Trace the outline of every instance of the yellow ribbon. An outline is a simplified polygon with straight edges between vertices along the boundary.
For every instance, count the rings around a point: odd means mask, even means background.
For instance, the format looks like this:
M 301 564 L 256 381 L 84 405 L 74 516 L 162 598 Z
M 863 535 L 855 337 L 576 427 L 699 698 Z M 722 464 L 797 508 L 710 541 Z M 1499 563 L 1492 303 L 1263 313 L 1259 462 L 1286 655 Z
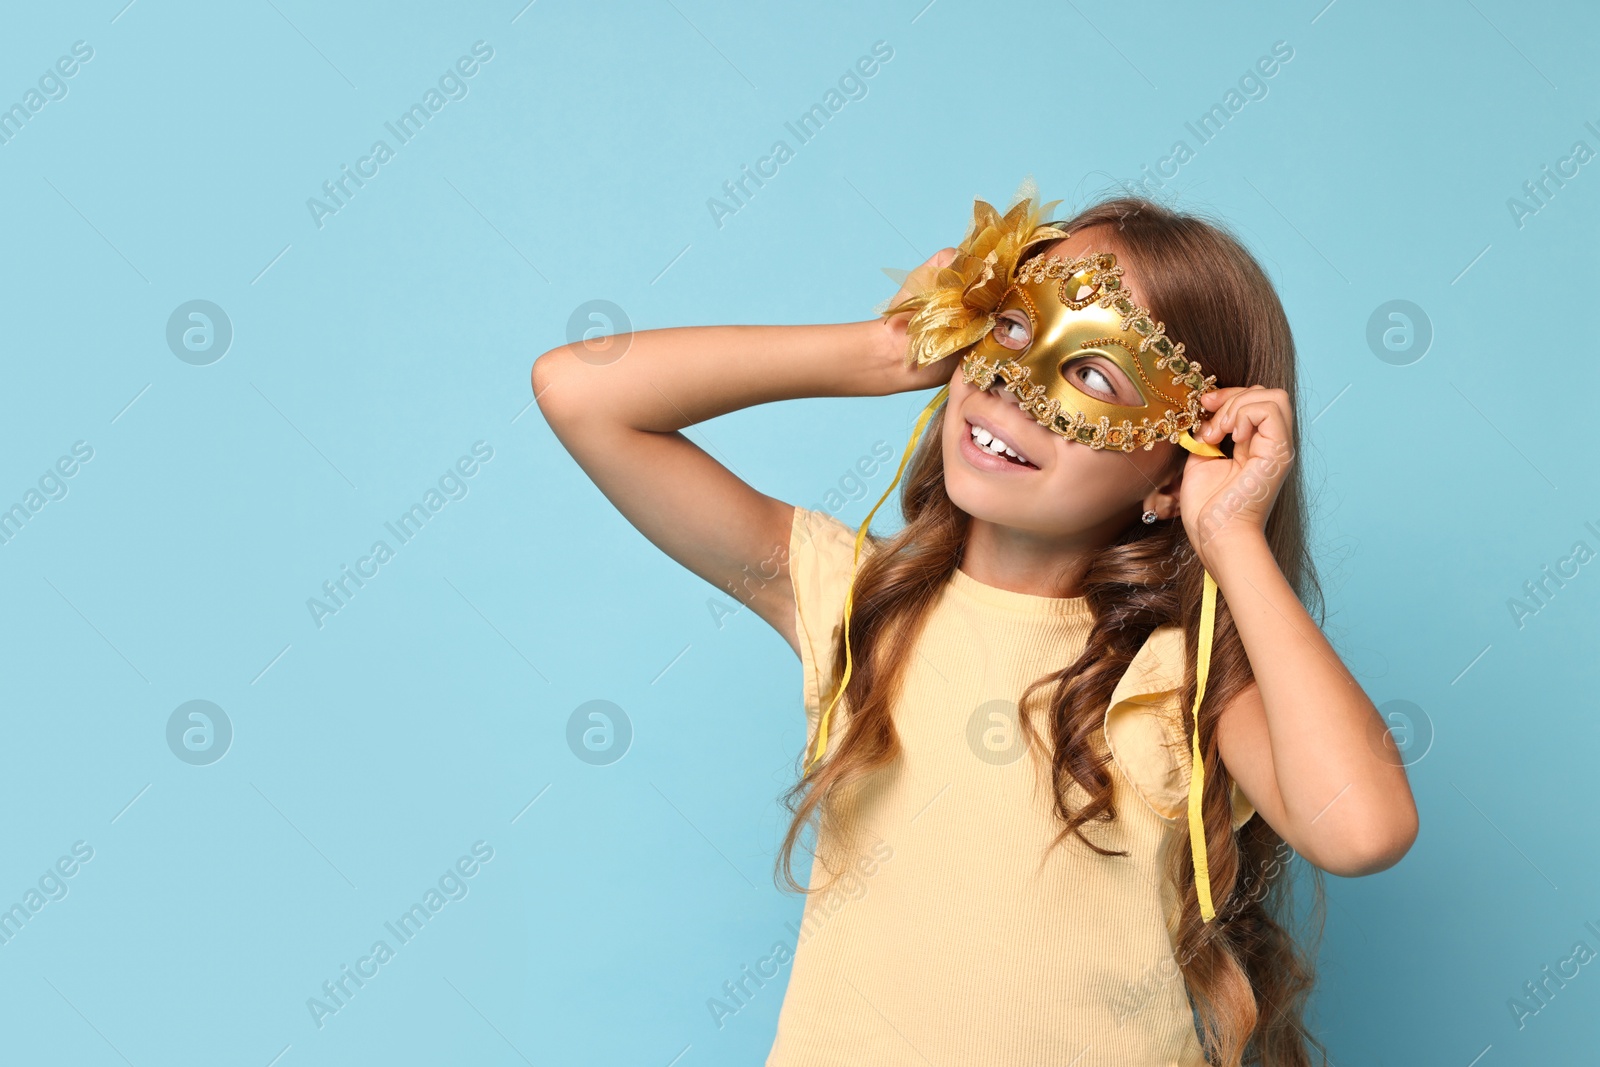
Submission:
M 1202 797 L 1204 785 L 1204 768 L 1200 745 L 1199 714 L 1209 672 L 1218 587 L 1212 575 L 1206 570 L 1204 577 L 1196 666 L 1196 695 L 1193 709 L 1194 727 L 1192 738 L 1192 768 L 1188 800 L 1188 824 L 1197 895 L 1203 922 L 1209 923 L 1216 917 L 1210 887 L 1209 871 L 1202 812 Z
M 1223 457 L 1224 453 L 1216 446 L 1196 438 L 1188 431 L 1183 431 L 1180 435 L 1178 443 L 1190 452 L 1209 457 Z
M 1188 800 L 1188 825 L 1197 896 L 1203 922 L 1209 923 L 1216 917 L 1210 888 L 1209 870 L 1202 811 L 1204 769 L 1200 746 L 1199 713 L 1208 677 L 1212 647 L 1218 586 L 1210 572 L 1205 570 L 1204 577 L 1196 665 L 1196 695 L 1193 708 L 1192 763 Z M 1179 444 L 1190 452 L 1209 457 L 1223 457 L 1224 453 L 1216 446 L 1201 440 L 1184 430 L 1179 439 Z
M 808 773 L 822 757 L 827 745 L 829 720 L 834 707 L 843 693 L 851 675 L 852 661 L 849 639 L 849 622 L 853 604 L 853 586 L 859 555 L 873 516 L 898 483 L 927 422 L 936 408 L 948 397 L 949 388 L 947 384 L 939 390 L 925 406 L 916 421 L 894 478 L 860 525 L 855 540 L 850 583 L 845 601 L 843 622 L 846 662 L 837 690 L 819 721 L 815 753 L 803 773 Z

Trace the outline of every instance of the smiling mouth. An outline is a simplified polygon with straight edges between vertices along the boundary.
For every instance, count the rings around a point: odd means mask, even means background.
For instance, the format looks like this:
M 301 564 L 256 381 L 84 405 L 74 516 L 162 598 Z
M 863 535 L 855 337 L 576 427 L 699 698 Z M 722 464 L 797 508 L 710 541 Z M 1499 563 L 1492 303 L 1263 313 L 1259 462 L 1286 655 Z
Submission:
M 982 451 L 994 456 L 999 457 L 1024 468 L 1040 469 L 1019 453 L 1006 441 L 981 427 L 968 423 L 969 433 L 973 445 Z

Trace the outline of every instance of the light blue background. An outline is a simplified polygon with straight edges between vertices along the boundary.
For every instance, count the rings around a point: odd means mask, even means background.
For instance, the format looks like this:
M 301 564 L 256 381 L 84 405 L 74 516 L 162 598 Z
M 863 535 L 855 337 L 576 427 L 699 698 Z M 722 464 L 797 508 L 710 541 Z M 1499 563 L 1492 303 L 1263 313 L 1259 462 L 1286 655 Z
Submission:
M 16 101 L 79 39 L 95 56 L 1 150 L 5 414 L 0 430 L 0 506 L 14 503 L 80 439 L 95 455 L 0 551 L 5 693 L 0 906 L 17 900 L 78 840 L 95 854 L 0 952 L 0 1044 L 7 1062 L 240 1064 L 450 1063 L 753 1064 L 769 1049 L 783 990 L 772 982 L 720 1030 L 705 1002 L 790 932 L 802 900 L 774 889 L 769 874 L 802 729 L 798 665 L 785 643 L 747 611 L 717 624 L 715 591 L 665 558 L 614 513 L 529 406 L 528 368 L 585 300 L 613 300 L 636 327 L 859 320 L 893 289 L 878 268 L 907 268 L 962 235 L 974 195 L 1002 204 L 1028 172 L 1066 212 L 1152 164 L 1278 40 L 1294 55 L 1162 194 L 1231 221 L 1280 286 L 1303 356 L 1307 468 L 1334 641 L 1376 701 L 1412 700 L 1431 723 L 1433 746 L 1412 768 L 1423 833 L 1400 867 L 1360 881 L 1333 880 L 1315 1025 L 1339 1064 L 1583 1064 L 1600 1036 L 1600 965 L 1589 965 L 1519 1030 L 1506 1003 L 1600 927 L 1600 861 L 1593 850 L 1600 564 L 1588 564 L 1519 628 L 1506 603 L 1581 540 L 1600 551 L 1590 336 L 1600 164 L 1587 165 L 1520 227 L 1506 202 L 1581 139 L 1600 149 L 1594 9 L 1490 0 L 1142 6 L 977 4 L 968 0 L 764 9 L 707 0 L 348 5 L 103 0 L 13 8 L 0 39 L 0 105 Z M 898 448 L 925 396 L 794 402 L 737 414 L 689 431 L 762 491 L 813 508 L 879 440 Z M 478 840 L 495 857 L 320 1030 L 305 1005 Z M 480 39 L 494 59 L 320 229 L 305 204 Z M 479 440 L 494 457 L 337 615 L 315 626 L 306 605 Z M 757 159 L 878 40 L 894 58 L 735 215 L 715 224 L 706 201 Z M 235 329 L 226 357 L 205 367 L 179 361 L 164 340 L 168 315 L 192 298 L 217 302 Z M 192 767 L 167 748 L 167 717 L 192 698 L 220 704 L 236 732 L 224 759 Z M 625 758 L 597 768 L 567 748 L 567 717 L 593 698 L 620 704 L 636 732 Z M 1368 349 L 1367 318 L 1392 298 L 1421 305 L 1435 334 L 1421 361 L 1394 367 Z M 860 491 L 839 516 L 855 523 L 871 503 Z

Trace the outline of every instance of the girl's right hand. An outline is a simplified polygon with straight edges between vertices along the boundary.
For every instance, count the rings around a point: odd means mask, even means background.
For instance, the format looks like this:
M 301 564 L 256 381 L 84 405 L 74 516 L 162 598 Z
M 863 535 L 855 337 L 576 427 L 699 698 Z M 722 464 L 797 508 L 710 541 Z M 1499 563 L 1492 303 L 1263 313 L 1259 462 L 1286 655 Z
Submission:
M 908 310 L 878 322 L 882 334 L 881 357 L 886 364 L 884 371 L 890 383 L 887 393 L 900 392 L 937 387 L 949 383 L 959 358 L 954 354 L 935 363 L 924 366 L 908 365 L 908 341 L 906 329 L 912 315 Z M 952 262 L 957 253 L 955 248 L 944 248 L 911 272 L 887 306 L 891 307 L 931 282 L 935 273 Z

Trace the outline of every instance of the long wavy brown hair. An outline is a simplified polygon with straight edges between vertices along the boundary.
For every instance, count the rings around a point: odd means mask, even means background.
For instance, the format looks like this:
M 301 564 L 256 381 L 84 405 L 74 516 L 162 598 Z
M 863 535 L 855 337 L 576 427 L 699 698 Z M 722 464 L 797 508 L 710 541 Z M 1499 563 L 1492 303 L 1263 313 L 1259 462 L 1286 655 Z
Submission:
M 1174 849 L 1170 873 L 1183 903 L 1174 945 L 1209 1062 L 1225 1066 L 1309 1067 L 1312 1045 L 1326 1058 L 1326 1051 L 1306 1030 L 1302 1015 L 1314 978 L 1311 947 L 1320 939 L 1325 906 L 1321 873 L 1311 867 L 1315 901 L 1304 923 L 1296 922 L 1287 843 L 1259 817 L 1232 829 L 1229 776 L 1218 757 L 1216 723 L 1220 712 L 1254 677 L 1225 600 L 1219 600 L 1209 679 L 1199 716 L 1205 766 L 1203 812 L 1216 919 L 1202 923 L 1188 849 Z M 899 755 L 892 709 L 922 621 L 961 558 L 971 518 L 955 506 L 945 491 L 941 436 L 945 408 L 940 406 L 918 445 L 900 494 L 905 527 L 888 538 L 876 537 L 856 576 L 850 634 L 852 673 L 841 704 L 849 704 L 849 725 L 830 752 L 783 796 L 792 817 L 775 869 L 789 888 L 812 893 L 793 878 L 793 850 L 814 817 L 825 833 L 836 805 Z M 1082 580 L 1082 594 L 1094 612 L 1093 629 L 1078 660 L 1030 685 L 1019 703 L 1044 693 L 1056 812 L 1063 824 L 1058 844 L 1073 836 L 1102 854 L 1111 854 L 1083 834 L 1086 823 L 1116 818 L 1108 752 L 1094 741 L 1114 689 L 1150 633 L 1163 624 L 1182 624 L 1186 635 L 1185 726 L 1195 693 L 1194 663 L 1203 570 L 1180 520 L 1146 525 L 1137 521 L 1093 558 Z M 1141 279 L 1140 299 L 1221 386 L 1259 384 L 1296 396 L 1295 344 L 1283 307 L 1259 263 L 1223 225 L 1139 198 L 1105 199 L 1057 225 L 1070 233 L 1095 226 Z M 1307 543 L 1307 501 L 1299 463 L 1288 470 L 1264 529 L 1278 566 L 1316 619 L 1324 608 Z M 836 637 L 835 664 L 843 666 L 843 632 Z M 1026 714 L 1020 720 L 1031 742 L 1039 736 Z M 1300 454 L 1297 421 L 1292 454 Z

